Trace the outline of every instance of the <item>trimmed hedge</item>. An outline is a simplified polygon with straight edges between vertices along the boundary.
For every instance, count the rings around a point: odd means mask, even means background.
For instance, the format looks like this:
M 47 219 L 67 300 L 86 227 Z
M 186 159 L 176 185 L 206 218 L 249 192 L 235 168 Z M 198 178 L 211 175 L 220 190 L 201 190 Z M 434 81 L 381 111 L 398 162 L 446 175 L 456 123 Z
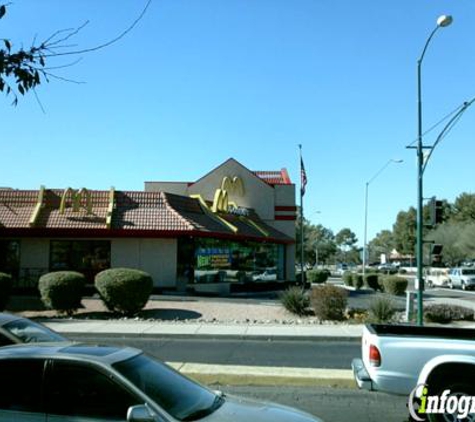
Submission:
M 40 277 L 38 285 L 42 301 L 46 307 L 71 316 L 76 310 L 82 306 L 81 301 L 86 282 L 84 275 L 78 272 L 72 271 L 59 271 L 45 274 Z
M 353 285 L 353 276 L 352 272 L 348 271 L 347 271 L 343 273 L 342 278 L 344 285 L 352 287 Z
M 308 282 L 313 283 L 320 284 L 324 283 L 328 280 L 329 276 L 329 272 L 326 270 L 310 270 L 308 271 L 307 272 L 307 278 Z
M 281 302 L 287 311 L 288 311 L 299 316 L 303 316 L 307 314 L 308 307 L 310 306 L 310 301 L 306 293 L 301 287 L 293 286 L 281 293 L 280 298 Z
M 311 294 L 311 303 L 316 316 L 321 320 L 342 320 L 344 317 L 347 305 L 347 291 L 341 288 L 331 285 L 322 285 L 312 289 Z
M 474 312 L 472 309 L 465 307 L 456 305 L 440 304 L 428 305 L 424 311 L 424 316 L 426 321 L 431 322 L 444 324 L 449 323 L 454 320 L 474 321 Z
M 3 311 L 8 303 L 12 288 L 13 282 L 12 277 L 8 274 L 4 273 L 0 273 L 0 311 Z
M 363 285 L 363 278 L 362 274 L 358 273 L 353 273 L 353 285 L 358 291 Z
M 403 295 L 407 288 L 408 284 L 408 280 L 404 278 L 397 276 L 386 276 L 382 278 L 382 284 L 384 292 L 395 295 Z
M 361 273 L 351 272 L 352 271 L 348 271 L 343 274 L 342 279 L 345 285 L 351 287 L 353 287 L 358 290 L 363 286 L 364 282 L 363 277 Z
M 95 278 L 95 286 L 99 293 L 102 300 L 107 308 L 111 311 L 130 316 L 134 315 L 141 311 L 148 301 L 153 289 L 153 281 L 151 276 L 147 273 L 141 270 L 126 268 L 115 268 L 105 270 L 97 274 Z
M 381 286 L 379 282 L 379 278 L 378 274 L 373 272 L 374 273 L 365 274 L 364 281 L 364 283 L 367 287 L 372 289 L 376 291 L 381 290 Z

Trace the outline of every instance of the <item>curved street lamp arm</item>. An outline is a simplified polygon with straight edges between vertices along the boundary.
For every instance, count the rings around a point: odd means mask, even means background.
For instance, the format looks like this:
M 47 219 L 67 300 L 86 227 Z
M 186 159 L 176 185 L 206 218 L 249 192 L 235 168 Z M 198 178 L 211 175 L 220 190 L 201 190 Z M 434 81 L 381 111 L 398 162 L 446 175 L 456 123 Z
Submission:
M 427 40 L 425 44 L 418 62 L 419 67 L 424 57 L 429 44 L 431 40 L 439 28 L 441 26 L 437 25 L 433 30 Z
M 400 162 L 400 160 L 390 159 L 382 168 L 375 173 L 373 177 L 366 182 L 366 184 L 367 186 L 383 172 L 390 164 L 394 162 L 396 163 Z
M 425 170 L 434 150 L 440 142 L 450 131 L 455 125 L 462 116 L 465 111 L 475 102 L 475 97 L 468 101 L 464 102 L 456 114 L 452 117 L 439 134 L 434 144 L 430 147 L 430 151 L 425 160 L 422 169 L 423 174 Z

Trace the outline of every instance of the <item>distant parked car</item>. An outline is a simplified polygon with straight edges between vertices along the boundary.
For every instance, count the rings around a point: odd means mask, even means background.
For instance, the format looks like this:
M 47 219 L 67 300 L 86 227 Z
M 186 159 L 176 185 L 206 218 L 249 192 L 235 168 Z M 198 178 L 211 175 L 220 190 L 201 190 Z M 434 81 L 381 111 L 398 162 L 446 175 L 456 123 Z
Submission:
M 43 325 L 36 323 L 26 318 L 7 313 L 0 313 L 0 346 L 5 346 L 20 343 L 56 342 L 61 341 L 67 341 L 67 339 Z
M 94 346 L 75 343 L 60 345 L 45 344 L 29 345 L 18 345 L 0 348 L 0 421 L 53 421 L 57 422 L 76 421 L 104 422 L 109 421 L 148 422 L 167 422 L 190 421 L 211 422 L 321 422 L 321 420 L 301 411 L 284 406 L 235 397 L 214 391 L 189 379 L 163 363 L 146 356 L 139 349 L 104 346 Z
M 475 268 L 471 267 L 458 267 L 450 270 L 449 274 L 450 282 L 450 288 L 456 288 L 460 287 L 464 290 L 467 290 L 475 288 Z
M 398 272 L 398 266 L 396 266 L 390 263 L 386 263 L 378 265 L 377 269 L 382 272 L 388 274 L 394 274 Z
M 345 272 L 350 270 L 349 266 L 347 264 L 341 263 L 343 264 L 338 264 L 335 273 L 337 275 L 342 276 Z
M 425 278 L 426 283 L 428 287 L 450 287 L 450 278 L 448 274 L 448 270 L 443 268 L 433 268 L 429 269 L 428 268 Z

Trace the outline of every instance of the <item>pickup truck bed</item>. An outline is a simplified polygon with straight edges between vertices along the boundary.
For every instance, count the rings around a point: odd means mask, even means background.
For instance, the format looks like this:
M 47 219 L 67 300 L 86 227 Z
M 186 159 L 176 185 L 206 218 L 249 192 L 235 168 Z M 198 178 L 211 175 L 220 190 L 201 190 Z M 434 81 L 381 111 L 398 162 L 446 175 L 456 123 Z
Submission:
M 419 375 L 427 363 L 437 357 L 445 355 L 456 356 L 467 356 L 475 357 L 475 330 L 462 328 L 426 327 L 402 325 L 367 324 L 364 328 L 362 340 L 362 359 L 354 359 L 352 363 L 355 378 L 360 388 L 397 394 L 408 395 L 417 384 Z
M 400 336 L 442 338 L 446 339 L 469 340 L 475 340 L 475 329 L 431 326 L 417 326 L 409 325 L 371 324 L 365 325 L 370 332 L 379 336 L 390 336 L 395 335 Z

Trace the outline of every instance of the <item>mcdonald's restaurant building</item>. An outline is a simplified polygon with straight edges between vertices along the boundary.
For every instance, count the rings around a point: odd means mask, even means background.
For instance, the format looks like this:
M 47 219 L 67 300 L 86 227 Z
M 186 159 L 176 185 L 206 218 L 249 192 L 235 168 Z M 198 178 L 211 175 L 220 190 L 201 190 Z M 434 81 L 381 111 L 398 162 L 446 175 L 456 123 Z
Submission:
M 296 216 L 295 189 L 285 169 L 277 171 L 251 171 L 234 159 L 230 159 L 194 182 L 145 182 L 145 191 L 95 190 L 66 188 L 62 189 L 17 190 L 10 188 L 0 188 L 0 271 L 12 274 L 17 288 L 34 288 L 42 274 L 52 271 L 75 270 L 84 273 L 91 283 L 95 274 L 107 268 L 125 267 L 142 269 L 152 275 L 156 289 L 217 293 L 233 291 L 233 287 L 246 286 L 251 289 L 258 285 L 295 280 L 295 222 Z

